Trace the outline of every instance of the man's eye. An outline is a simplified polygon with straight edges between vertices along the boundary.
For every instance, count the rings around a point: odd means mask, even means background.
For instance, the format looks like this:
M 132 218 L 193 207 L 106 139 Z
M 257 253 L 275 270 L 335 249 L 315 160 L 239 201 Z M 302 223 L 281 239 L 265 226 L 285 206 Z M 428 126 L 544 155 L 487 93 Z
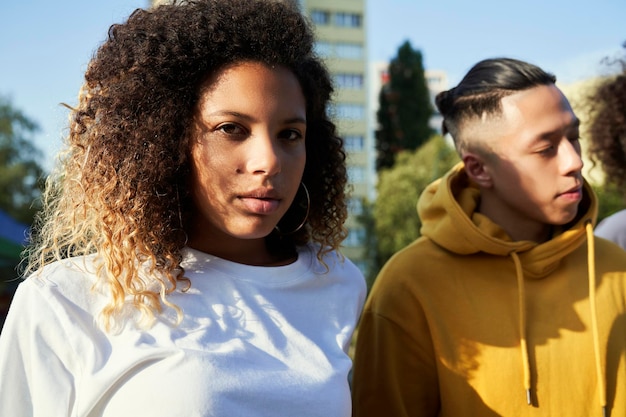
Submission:
M 550 146 L 539 150 L 538 153 L 541 155 L 546 156 L 551 154 L 554 152 L 555 148 L 554 146 Z

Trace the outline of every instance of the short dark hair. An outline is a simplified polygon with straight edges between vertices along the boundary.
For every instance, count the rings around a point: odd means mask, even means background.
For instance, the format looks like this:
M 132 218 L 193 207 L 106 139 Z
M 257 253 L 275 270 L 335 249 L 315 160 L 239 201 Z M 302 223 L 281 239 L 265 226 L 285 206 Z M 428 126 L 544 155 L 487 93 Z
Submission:
M 442 132 L 451 134 L 459 150 L 463 147 L 461 143 L 456 143 L 460 136 L 459 128 L 465 119 L 479 117 L 484 114 L 498 114 L 501 110 L 501 99 L 511 94 L 538 86 L 555 84 L 556 80 L 555 76 L 530 63 L 510 58 L 493 58 L 482 60 L 473 66 L 456 87 L 438 94 L 435 101 L 438 110 L 443 117 Z

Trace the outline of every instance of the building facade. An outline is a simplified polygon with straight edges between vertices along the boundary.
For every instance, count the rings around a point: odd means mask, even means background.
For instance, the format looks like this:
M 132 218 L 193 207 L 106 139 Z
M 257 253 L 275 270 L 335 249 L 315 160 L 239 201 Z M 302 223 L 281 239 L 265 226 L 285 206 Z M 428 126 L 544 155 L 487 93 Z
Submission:
M 349 194 L 349 217 L 347 222 L 348 236 L 343 243 L 343 253 L 364 270 L 363 264 L 365 231 L 356 218 L 362 213 L 363 201 L 370 201 L 374 198 L 375 182 L 375 159 L 373 137 L 369 109 L 369 87 L 366 26 L 366 0 L 298 0 L 301 9 L 314 25 L 317 39 L 316 51 L 323 58 L 334 79 L 335 93 L 333 100 L 332 116 L 344 140 L 348 158 Z

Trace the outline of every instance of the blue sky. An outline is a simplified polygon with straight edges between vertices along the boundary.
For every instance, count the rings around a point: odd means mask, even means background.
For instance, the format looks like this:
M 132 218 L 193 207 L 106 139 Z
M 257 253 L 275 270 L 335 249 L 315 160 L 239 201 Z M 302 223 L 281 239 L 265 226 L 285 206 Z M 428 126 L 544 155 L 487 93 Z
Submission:
M 606 70 L 600 65 L 601 58 L 618 54 L 626 37 L 626 0 L 530 0 L 511 2 L 499 0 L 367 0 L 367 20 L 369 59 L 375 61 L 392 59 L 401 43 L 407 40 L 423 53 L 425 68 L 446 70 L 452 87 L 474 63 L 486 57 L 508 56 L 532 62 L 556 74 L 560 82 L 572 82 L 597 75 Z M 109 25 L 123 21 L 136 7 L 146 7 L 149 0 L 0 0 L 0 94 L 9 97 L 14 105 L 41 126 L 41 131 L 35 136 L 36 144 L 46 155 L 43 164 L 49 168 L 53 162 L 53 155 L 59 150 L 68 112 L 58 103 L 75 104 L 83 73 L 92 54 L 105 37 Z

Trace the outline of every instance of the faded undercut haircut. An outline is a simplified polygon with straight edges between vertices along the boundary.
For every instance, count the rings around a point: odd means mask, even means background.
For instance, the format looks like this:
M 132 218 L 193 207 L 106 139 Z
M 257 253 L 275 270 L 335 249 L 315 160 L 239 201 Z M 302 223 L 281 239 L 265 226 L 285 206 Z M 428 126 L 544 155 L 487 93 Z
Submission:
M 543 85 L 552 85 L 557 81 L 555 76 L 530 63 L 510 58 L 494 58 L 483 60 L 474 65 L 456 87 L 438 94 L 435 100 L 436 106 L 443 118 L 442 127 L 442 134 L 451 134 L 457 150 L 461 156 L 467 150 L 472 148 L 471 139 L 464 134 L 464 123 L 471 119 L 479 119 L 485 116 L 500 115 L 502 110 L 501 105 L 502 98 L 520 91 Z

